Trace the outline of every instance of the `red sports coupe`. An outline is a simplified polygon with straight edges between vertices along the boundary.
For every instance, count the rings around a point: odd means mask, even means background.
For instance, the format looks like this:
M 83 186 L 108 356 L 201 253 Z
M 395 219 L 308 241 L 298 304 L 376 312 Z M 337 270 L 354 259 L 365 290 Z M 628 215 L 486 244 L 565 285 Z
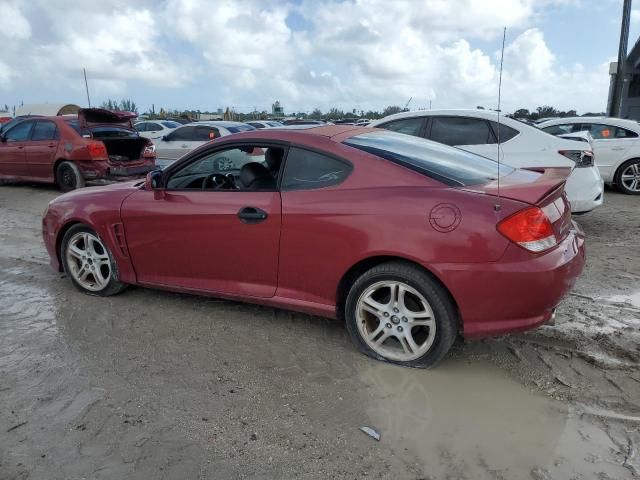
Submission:
M 155 147 L 151 141 L 138 135 L 131 122 L 138 115 L 131 112 L 114 112 L 102 109 L 91 108 L 80 110 L 77 116 L 34 116 L 14 119 L 10 125 L 4 126 L 0 134 L 0 180 L 12 180 L 54 183 L 64 192 L 85 186 L 85 181 L 110 180 L 124 180 L 145 174 L 155 168 Z
M 371 357 L 409 366 L 432 367 L 447 353 L 457 336 L 476 337 L 526 330 L 548 321 L 585 266 L 584 236 L 572 220 L 563 187 L 567 172 L 515 170 L 482 157 L 419 138 L 383 130 L 345 126 L 326 126 L 298 129 L 262 129 L 215 140 L 193 151 L 166 169 L 149 173 L 145 181 L 82 189 L 62 195 L 50 203 L 43 220 L 43 235 L 54 269 L 65 272 L 78 290 L 103 296 L 117 294 L 129 284 L 222 297 L 344 319 L 355 346 Z

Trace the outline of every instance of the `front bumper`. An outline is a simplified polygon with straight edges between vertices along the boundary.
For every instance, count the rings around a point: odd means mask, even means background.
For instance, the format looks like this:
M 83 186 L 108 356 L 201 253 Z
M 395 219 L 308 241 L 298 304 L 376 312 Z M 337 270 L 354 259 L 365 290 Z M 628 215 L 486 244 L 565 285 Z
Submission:
M 463 335 L 467 337 L 482 337 L 522 331 L 537 327 L 551 319 L 555 308 L 573 287 L 584 267 L 586 259 L 583 233 L 574 221 L 572 231 L 558 246 L 548 252 L 537 255 L 525 251 L 514 244 L 509 245 L 502 259 L 495 263 L 435 265 L 437 273 L 449 289 L 458 306 L 461 318 Z
M 604 183 L 597 166 L 583 168 L 575 168 L 568 178 L 565 186 L 565 190 L 571 206 L 572 213 L 586 213 L 602 205 L 604 198 Z
M 52 268 L 56 271 L 62 271 L 62 267 L 59 260 L 57 249 L 57 227 L 58 223 L 57 219 L 52 215 L 47 208 L 42 220 L 42 230 L 43 240 L 50 260 L 49 263 Z

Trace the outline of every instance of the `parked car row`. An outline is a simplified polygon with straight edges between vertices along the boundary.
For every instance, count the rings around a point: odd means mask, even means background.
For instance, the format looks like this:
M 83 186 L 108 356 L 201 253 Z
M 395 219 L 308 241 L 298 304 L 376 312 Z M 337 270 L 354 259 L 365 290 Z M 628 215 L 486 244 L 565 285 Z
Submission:
M 548 134 L 536 128 L 510 118 L 499 117 L 495 111 L 478 110 L 434 110 L 399 113 L 370 123 L 370 127 L 381 128 L 424 138 L 475 153 L 513 167 L 535 169 L 550 167 L 569 168 L 571 172 L 566 183 L 566 191 L 574 213 L 584 213 L 590 211 L 603 203 L 604 185 L 602 178 L 594 162 L 594 156 L 590 144 L 572 139 L 561 139 Z
M 139 136 L 132 123 L 136 115 L 129 112 L 115 112 L 96 108 L 80 110 L 77 115 L 63 116 L 32 116 L 18 119 L 5 127 L 0 134 L 0 180 L 23 180 L 56 184 L 63 192 L 84 186 L 86 180 L 125 179 L 142 175 L 155 168 L 155 147 L 150 140 Z
M 624 193 L 640 194 L 640 124 L 629 120 L 583 117 L 545 120 L 534 127 L 487 110 L 431 110 L 414 112 L 404 112 L 371 122 L 368 126 L 421 137 L 481 155 L 514 167 L 534 169 L 551 167 L 572 169 L 565 187 L 574 213 L 585 213 L 603 204 L 603 182 L 615 185 Z M 1 126 L 0 134 L 0 178 L 55 182 L 65 191 L 82 186 L 86 180 L 111 179 L 146 173 L 154 165 L 165 168 L 187 153 L 212 140 L 246 131 L 284 127 L 281 122 L 252 120 L 248 122 L 206 121 L 183 124 L 167 120 L 146 120 L 132 124 L 136 114 L 83 108 L 75 121 L 73 116 L 56 117 L 20 116 Z M 69 150 L 69 144 L 54 138 L 41 139 L 40 124 L 32 136 L 31 128 L 38 120 L 56 123 L 55 134 L 71 138 L 74 152 Z M 332 123 L 315 120 L 291 120 L 286 122 L 288 128 L 328 125 Z M 104 143 L 107 153 L 88 152 L 83 146 L 89 138 Z M 90 128 L 85 124 L 87 116 L 99 117 L 100 129 L 94 120 Z M 39 147 L 34 142 L 47 142 L 47 154 L 37 151 Z M 135 153 L 121 151 L 125 144 L 134 145 Z M 362 126 L 369 120 L 360 120 L 347 125 Z M 80 124 L 73 134 L 68 129 Z
M 596 158 L 596 162 L 604 181 L 608 184 L 615 185 L 621 192 L 640 196 L 640 124 L 635 121 L 622 119 L 599 117 L 572 117 L 570 118 L 558 118 L 539 122 L 536 126 L 545 132 L 555 135 L 563 135 L 579 132 L 589 132 L 593 140 L 593 148 Z

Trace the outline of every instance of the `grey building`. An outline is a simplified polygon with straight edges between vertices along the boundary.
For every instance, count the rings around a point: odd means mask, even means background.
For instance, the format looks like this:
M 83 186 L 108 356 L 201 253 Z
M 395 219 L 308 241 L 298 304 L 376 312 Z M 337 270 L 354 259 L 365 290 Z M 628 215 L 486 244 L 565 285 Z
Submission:
M 620 95 L 615 95 L 615 78 L 617 66 L 617 62 L 611 62 L 610 67 L 611 82 L 609 89 L 608 107 L 607 112 L 618 112 L 612 102 L 618 102 L 619 106 L 619 114 L 615 116 L 637 120 L 640 120 L 640 37 L 627 55 L 624 66 L 624 72 Z M 613 98 L 615 96 L 619 98 Z

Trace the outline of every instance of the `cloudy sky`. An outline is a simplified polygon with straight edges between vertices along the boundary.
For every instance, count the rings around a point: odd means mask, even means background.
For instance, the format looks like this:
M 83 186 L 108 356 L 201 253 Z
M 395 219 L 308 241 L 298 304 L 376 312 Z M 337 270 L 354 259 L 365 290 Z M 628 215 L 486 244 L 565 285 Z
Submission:
M 94 3 L 75 0 L 0 0 L 0 105 L 62 101 L 87 105 L 81 68 L 86 67 L 93 104 L 109 98 L 132 98 L 144 112 L 149 106 L 206 111 L 228 106 L 244 111 L 269 109 L 272 102 L 279 98 L 287 112 L 330 108 L 380 110 L 389 105 L 403 105 L 413 96 L 410 107 L 448 108 L 496 105 L 502 27 L 507 26 L 503 89 L 503 109 L 552 105 L 562 109 L 576 108 L 580 112 L 605 110 L 608 85 L 608 64 L 617 54 L 622 0 L 230 0 L 103 0 Z M 640 32 L 640 4 L 632 17 L 631 46 Z

